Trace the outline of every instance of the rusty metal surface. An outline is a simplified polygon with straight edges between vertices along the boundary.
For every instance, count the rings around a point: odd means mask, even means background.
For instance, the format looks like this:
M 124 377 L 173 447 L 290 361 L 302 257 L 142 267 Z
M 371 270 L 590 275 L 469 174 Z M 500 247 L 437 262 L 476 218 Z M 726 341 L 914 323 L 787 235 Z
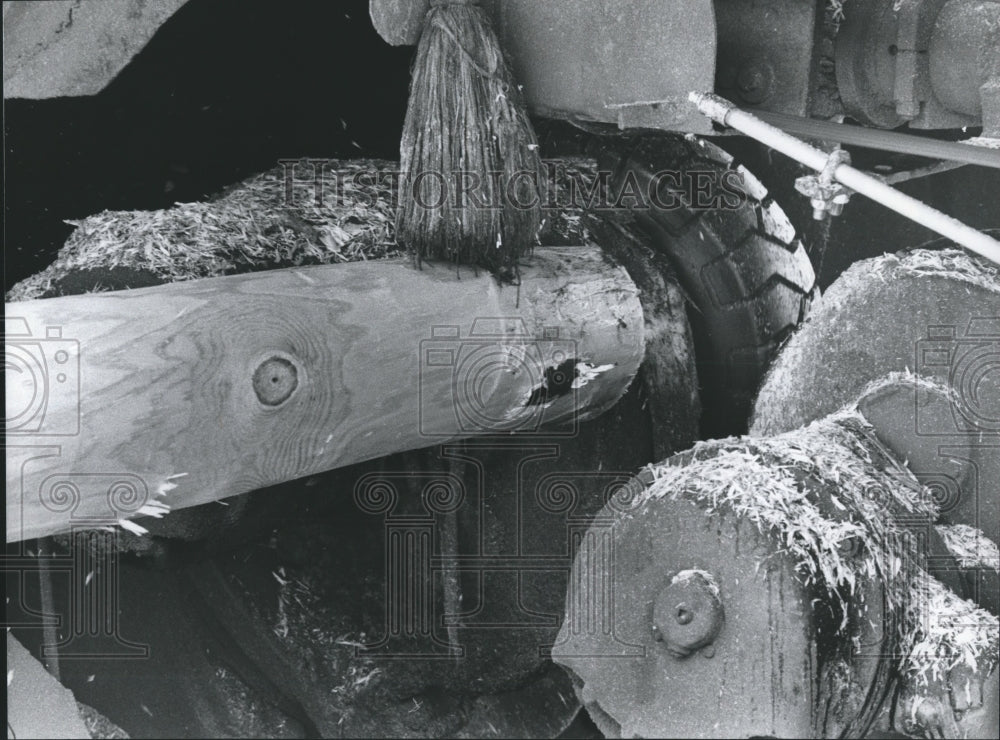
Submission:
M 106 0 L 82 3 L 78 0 L 64 0 L 43 3 L 20 1 L 3 2 L 3 98 L 43 98 L 90 95 L 100 92 L 146 44 L 156 31 L 187 0 L 161 0 L 152 4 L 139 0 Z
M 809 89 L 817 24 L 817 3 L 812 0 L 764 0 L 750 3 L 743 0 L 716 0 L 715 5 L 718 28 L 718 67 L 716 77 L 716 91 L 725 97 L 751 108 L 802 116 L 807 114 Z

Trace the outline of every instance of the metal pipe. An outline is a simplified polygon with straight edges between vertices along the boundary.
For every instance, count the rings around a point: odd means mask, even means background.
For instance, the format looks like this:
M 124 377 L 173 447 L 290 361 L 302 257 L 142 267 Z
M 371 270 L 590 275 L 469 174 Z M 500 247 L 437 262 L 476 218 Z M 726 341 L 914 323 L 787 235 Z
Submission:
M 1000 264 L 1000 242 L 939 211 L 869 175 L 845 164 L 841 164 L 834 171 L 834 178 L 843 185 L 940 234 L 995 263 Z M 827 165 L 829 155 L 738 108 L 731 102 L 711 93 L 690 92 L 689 100 L 696 105 L 701 113 L 721 124 L 729 126 L 747 135 L 819 172 Z

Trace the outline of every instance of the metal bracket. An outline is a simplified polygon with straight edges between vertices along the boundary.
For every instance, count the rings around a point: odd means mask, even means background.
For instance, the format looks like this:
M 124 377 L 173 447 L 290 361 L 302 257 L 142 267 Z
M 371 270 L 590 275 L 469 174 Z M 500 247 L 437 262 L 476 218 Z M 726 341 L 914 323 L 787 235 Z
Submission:
M 835 172 L 840 165 L 852 163 L 849 152 L 839 148 L 831 152 L 822 171 L 814 175 L 808 175 L 797 178 L 795 185 L 797 191 L 810 198 L 813 209 L 813 218 L 819 222 L 830 216 L 839 216 L 848 202 L 853 192 L 835 179 Z

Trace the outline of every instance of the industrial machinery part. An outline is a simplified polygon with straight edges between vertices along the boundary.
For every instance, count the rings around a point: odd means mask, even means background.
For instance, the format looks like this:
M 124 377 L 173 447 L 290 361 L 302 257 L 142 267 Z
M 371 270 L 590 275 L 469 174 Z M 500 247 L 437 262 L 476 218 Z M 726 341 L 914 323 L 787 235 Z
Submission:
M 975 525 L 994 541 L 1000 541 L 1000 362 L 1000 272 L 988 263 L 939 240 L 924 247 L 855 263 L 827 289 L 823 303 L 812 314 L 809 322 L 787 342 L 762 385 L 755 406 L 750 434 L 768 436 L 802 427 L 837 410 L 877 379 L 894 375 L 909 382 L 910 394 L 899 404 L 884 394 L 870 402 L 864 413 L 874 421 L 873 413 L 884 419 L 882 439 L 937 496 L 945 523 Z M 915 375 L 955 386 L 959 404 L 943 403 L 932 394 L 913 395 Z
M 845 114 L 868 126 L 883 128 L 954 129 L 982 125 L 986 136 L 1000 136 L 1000 4 L 990 0 L 882 0 L 827 3 L 820 0 L 686 0 L 674 3 L 639 0 L 611 4 L 596 0 L 482 0 L 493 18 L 533 113 L 574 121 L 616 123 L 621 128 L 648 128 L 707 133 L 707 129 L 685 109 L 684 96 L 689 89 L 712 90 L 753 110 L 801 118 L 831 119 Z M 377 29 L 390 44 L 416 44 L 429 0 L 371 0 L 371 13 Z
M 1000 242 L 895 189 L 883 182 L 846 164 L 834 162 L 831 177 L 851 190 L 856 191 L 975 252 L 1000 265 Z M 805 143 L 746 112 L 737 108 L 730 102 L 714 94 L 691 92 L 690 98 L 704 114 L 723 125 L 728 125 L 820 172 L 828 171 L 830 155 Z
M 703 443 L 641 473 L 599 514 L 581 543 L 555 659 L 574 672 L 582 701 L 608 736 L 681 737 L 863 737 L 867 731 L 892 730 L 919 737 L 990 737 L 997 734 L 997 615 L 1000 610 L 1000 563 L 998 559 L 1000 392 L 996 346 L 1000 282 L 992 266 L 964 252 L 938 246 L 857 263 L 828 290 L 823 304 L 786 346 L 760 391 L 751 438 Z M 901 537 L 887 551 L 885 537 Z
M 838 148 L 833 151 L 829 156 L 826 164 L 818 175 L 808 175 L 797 178 L 795 185 L 797 191 L 810 198 L 814 220 L 823 220 L 828 216 L 837 216 L 841 214 L 851 195 L 850 191 L 834 179 L 835 170 L 841 164 L 850 164 L 850 156 L 848 152 Z
M 817 120 L 755 110 L 755 114 L 762 120 L 788 133 L 809 139 L 833 142 L 890 152 L 907 154 L 1000 169 L 1000 151 L 995 140 L 979 137 L 957 142 L 843 124 L 832 121 Z
M 873 730 L 893 730 L 917 737 L 991 737 L 997 733 L 998 648 L 1000 629 L 997 618 L 966 592 L 961 574 L 987 566 L 977 555 L 997 547 L 973 527 L 957 532 L 936 529 L 938 506 L 907 469 L 885 449 L 874 428 L 854 406 L 808 426 L 773 437 L 708 441 L 641 472 L 599 513 L 581 544 L 567 596 L 565 621 L 552 655 L 572 672 L 580 699 L 610 737 L 863 737 Z M 972 542 L 977 556 L 967 559 L 962 538 Z
M 797 0 L 761 0 L 751 3 L 740 0 L 715 0 L 714 5 L 718 40 L 716 64 L 715 90 L 720 94 L 758 110 L 777 111 L 796 116 L 809 115 L 816 92 L 818 62 L 814 60 L 817 50 L 817 35 L 822 14 L 820 3 Z
M 625 128 L 639 127 L 705 133 L 711 130 L 687 105 L 683 95 L 698 81 L 710 88 L 713 83 L 716 52 L 715 20 L 712 0 L 633 0 L 611 3 L 596 0 L 483 0 L 482 4 L 490 13 L 516 79 L 523 85 L 526 102 L 534 114 L 561 119 L 613 123 Z M 395 44 L 415 44 L 419 38 L 423 16 L 431 0 L 371 0 L 371 16 L 383 39 Z
M 869 2 L 852 2 L 845 10 L 846 20 L 842 23 L 836 41 L 836 76 L 847 114 L 868 125 L 890 129 L 907 123 L 911 128 L 954 128 L 983 125 L 987 136 L 1000 136 L 1000 2 L 977 0 L 873 0 Z

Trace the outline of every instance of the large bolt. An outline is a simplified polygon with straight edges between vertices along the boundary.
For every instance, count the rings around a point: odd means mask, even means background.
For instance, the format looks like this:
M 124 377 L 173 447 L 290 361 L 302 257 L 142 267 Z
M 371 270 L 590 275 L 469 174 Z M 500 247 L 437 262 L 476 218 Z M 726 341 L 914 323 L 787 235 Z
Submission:
M 849 201 L 850 197 L 849 193 L 841 192 L 832 199 L 829 208 L 830 216 L 839 216 L 843 211 L 844 207 Z
M 759 104 L 772 96 L 774 80 L 774 73 L 770 64 L 761 60 L 748 63 L 740 69 L 737 78 L 737 85 L 741 98 L 749 104 Z
M 668 651 L 677 658 L 684 657 L 713 643 L 724 625 L 724 612 L 716 582 L 708 572 L 697 570 L 686 570 L 677 574 L 658 596 L 654 604 L 653 619 L 653 633 L 655 638 L 663 641 Z

